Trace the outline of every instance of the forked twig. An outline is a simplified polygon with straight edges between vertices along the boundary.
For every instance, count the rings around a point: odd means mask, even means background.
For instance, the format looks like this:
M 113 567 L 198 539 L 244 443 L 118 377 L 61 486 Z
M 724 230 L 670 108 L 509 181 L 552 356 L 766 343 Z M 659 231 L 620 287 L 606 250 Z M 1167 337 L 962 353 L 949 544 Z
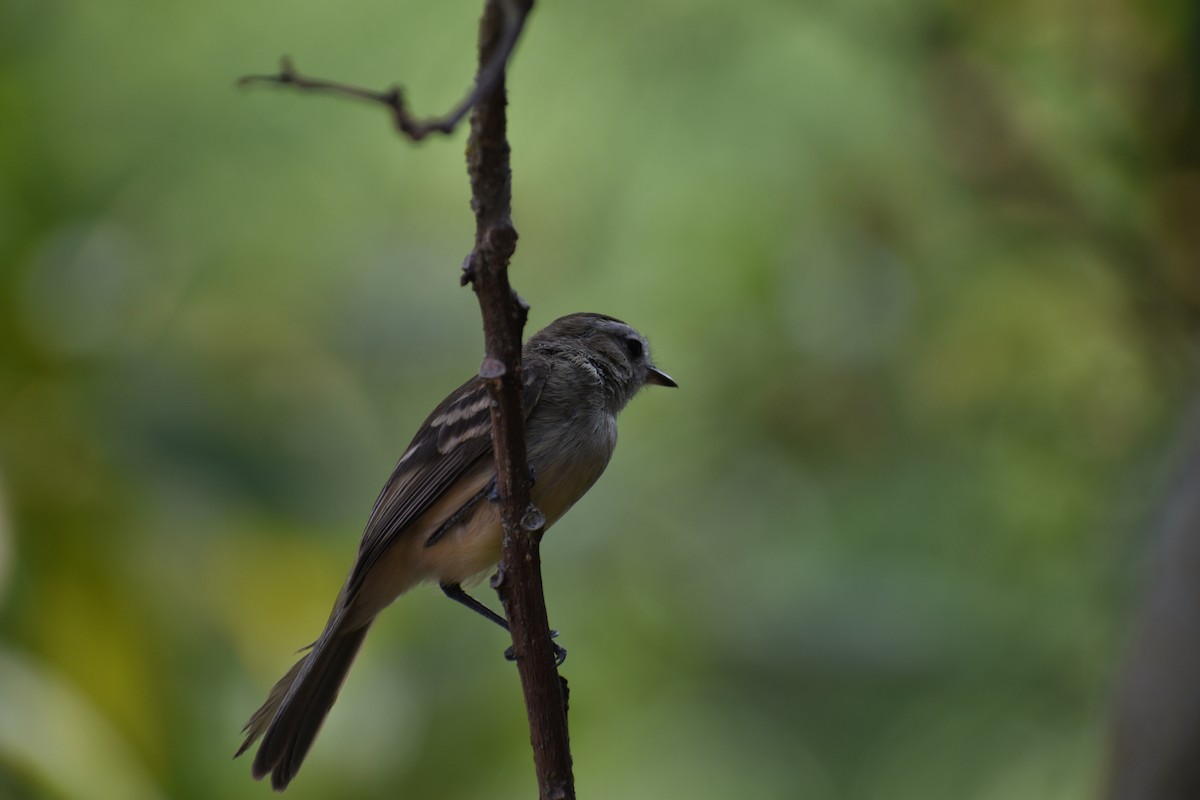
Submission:
M 452 110 L 442 116 L 420 120 L 410 112 L 405 101 L 403 89 L 397 84 L 384 92 L 331 80 L 308 77 L 298 71 L 289 57 L 282 57 L 279 72 L 273 75 L 247 75 L 238 80 L 238 86 L 272 85 L 288 86 L 305 91 L 323 92 L 363 100 L 384 106 L 390 111 L 396 129 L 412 141 L 420 141 L 432 133 L 450 134 L 476 104 L 496 87 L 519 40 L 530 5 L 509 0 L 501 0 L 500 4 L 503 15 L 503 26 L 500 42 L 486 66 L 478 72 L 471 90 Z

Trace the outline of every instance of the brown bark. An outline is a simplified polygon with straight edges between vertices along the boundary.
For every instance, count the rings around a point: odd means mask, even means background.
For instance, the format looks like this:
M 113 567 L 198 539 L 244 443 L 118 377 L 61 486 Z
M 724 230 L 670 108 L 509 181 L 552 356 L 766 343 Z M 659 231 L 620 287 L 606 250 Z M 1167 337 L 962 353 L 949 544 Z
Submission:
M 510 151 L 506 136 L 506 98 L 503 72 L 494 88 L 480 98 L 472 114 L 467 159 L 477 226 L 475 248 L 465 264 L 464 281 L 471 281 L 479 301 L 485 330 L 486 355 L 479 374 L 488 380 L 492 395 L 492 429 L 504 529 L 503 555 L 494 585 L 501 597 L 509 623 L 528 716 L 541 800 L 565 800 L 574 796 L 568 732 L 566 683 L 557 674 L 541 580 L 539 545 L 545 520 L 530 500 L 530 484 L 521 400 L 520 360 L 523 328 L 529 308 L 512 289 L 506 271 L 518 237 L 510 219 L 511 190 Z M 494 51 L 503 46 L 507 14 L 527 14 L 532 3 L 505 3 L 500 0 L 489 0 L 481 23 L 479 45 L 479 68 L 493 61 Z
M 1196 404 L 1184 440 L 1188 448 L 1178 478 L 1163 507 L 1152 564 L 1118 692 L 1112 739 L 1112 754 L 1106 800 L 1191 800 L 1200 796 L 1200 576 L 1200 442 L 1200 404 Z
M 513 639 L 513 649 L 524 694 L 541 800 L 571 800 L 575 798 L 567 723 L 567 683 L 558 674 L 543 594 L 539 547 L 545 519 L 531 501 L 520 381 L 522 334 L 529 308 L 510 286 L 507 267 L 518 238 L 511 220 L 511 176 L 506 128 L 505 69 L 532 7 L 533 0 L 487 0 L 480 25 L 478 69 L 472 89 L 456 107 L 443 116 L 420 121 L 408 110 L 400 87 L 378 91 L 300 74 L 286 57 L 277 75 L 245 76 L 241 85 L 267 84 L 360 99 L 386 107 L 399 132 L 415 142 L 432 133 L 451 133 L 467 112 L 471 111 L 467 161 L 476 225 L 475 245 L 463 266 L 462 284 L 471 283 L 479 301 L 485 337 L 485 356 L 479 372 L 491 391 L 492 432 L 504 535 L 502 559 L 493 584 L 503 603 Z

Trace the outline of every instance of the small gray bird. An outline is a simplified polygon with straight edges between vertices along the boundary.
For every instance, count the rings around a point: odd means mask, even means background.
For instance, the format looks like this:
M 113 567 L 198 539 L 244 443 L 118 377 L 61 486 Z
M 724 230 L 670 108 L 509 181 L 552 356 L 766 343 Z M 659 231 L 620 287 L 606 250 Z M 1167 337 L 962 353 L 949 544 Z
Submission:
M 251 770 L 255 780 L 271 773 L 273 789 L 283 790 L 294 777 L 317 734 L 375 617 L 401 594 L 420 582 L 437 581 L 447 595 L 507 628 L 505 620 L 465 593 L 460 585 L 492 569 L 500 558 L 502 528 L 496 496 L 489 395 L 484 381 L 475 376 L 449 395 L 423 423 L 381 492 L 368 519 L 355 562 L 321 636 L 277 684 L 243 729 L 246 738 L 236 755 L 240 755 L 262 736 Z M 531 497 L 545 517 L 547 529 L 590 489 L 607 466 L 617 441 L 616 415 L 645 384 L 675 387 L 677 383 L 651 363 L 647 340 L 624 322 L 600 314 L 576 313 L 556 320 L 525 342 L 522 359 L 523 393 L 528 460 L 535 479 Z

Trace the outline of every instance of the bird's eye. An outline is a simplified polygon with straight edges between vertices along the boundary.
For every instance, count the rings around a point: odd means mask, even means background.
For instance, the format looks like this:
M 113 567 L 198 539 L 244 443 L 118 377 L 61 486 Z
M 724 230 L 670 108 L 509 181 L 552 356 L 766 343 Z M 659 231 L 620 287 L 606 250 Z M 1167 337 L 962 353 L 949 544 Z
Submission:
M 626 346 L 631 357 L 635 360 L 642 358 L 644 347 L 640 339 L 631 337 L 626 339 Z

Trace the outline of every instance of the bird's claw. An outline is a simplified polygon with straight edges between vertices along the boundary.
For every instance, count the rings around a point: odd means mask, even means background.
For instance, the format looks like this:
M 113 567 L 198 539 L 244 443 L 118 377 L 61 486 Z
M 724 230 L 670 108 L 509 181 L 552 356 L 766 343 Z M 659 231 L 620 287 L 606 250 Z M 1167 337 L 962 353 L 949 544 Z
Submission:
M 555 661 L 555 666 L 559 667 L 565 662 L 568 651 L 563 647 L 552 641 L 551 643 Z M 504 658 L 508 661 L 513 662 L 517 661 L 514 646 L 510 645 L 504 652 Z M 550 635 L 551 639 L 558 637 L 559 633 L 555 630 L 550 630 Z
M 499 503 L 501 499 L 496 479 L 492 478 L 487 496 L 490 503 Z M 536 484 L 536 472 L 534 467 L 530 464 L 529 469 L 529 479 L 531 488 Z

